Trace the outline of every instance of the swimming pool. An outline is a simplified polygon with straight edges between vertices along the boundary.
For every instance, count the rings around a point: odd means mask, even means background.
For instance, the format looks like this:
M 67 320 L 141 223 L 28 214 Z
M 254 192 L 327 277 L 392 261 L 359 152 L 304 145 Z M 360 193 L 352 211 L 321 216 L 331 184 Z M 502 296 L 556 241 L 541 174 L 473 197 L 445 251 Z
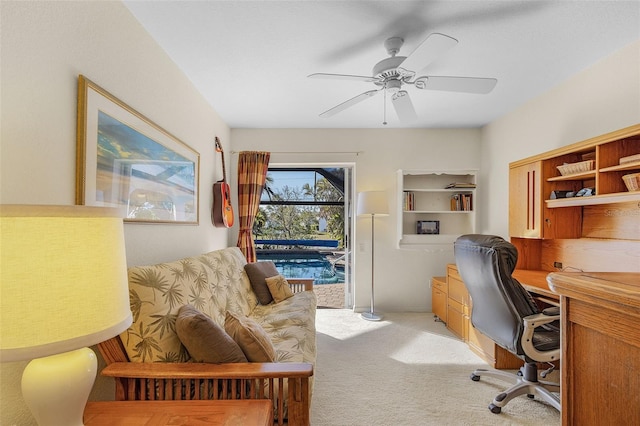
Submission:
M 270 250 L 257 250 L 257 257 L 259 261 L 273 261 L 278 271 L 286 278 L 314 278 L 314 284 L 324 284 L 345 283 L 344 269 L 339 266 L 334 267 L 328 259 L 329 253 L 324 253 L 316 251 L 304 251 L 284 250 L 280 251 Z

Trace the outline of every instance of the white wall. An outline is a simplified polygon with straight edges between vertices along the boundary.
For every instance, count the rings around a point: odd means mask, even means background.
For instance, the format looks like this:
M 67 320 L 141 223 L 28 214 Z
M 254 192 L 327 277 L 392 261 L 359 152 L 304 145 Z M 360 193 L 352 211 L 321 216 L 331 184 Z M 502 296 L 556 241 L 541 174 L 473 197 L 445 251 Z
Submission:
M 356 192 L 368 190 L 386 190 L 389 198 L 391 213 L 388 217 L 376 218 L 376 249 L 375 292 L 376 308 L 383 312 L 404 311 L 431 311 L 431 301 L 430 278 L 435 275 L 445 275 L 445 264 L 453 261 L 452 246 L 447 251 L 429 253 L 422 251 L 401 250 L 396 248 L 396 170 L 402 169 L 442 170 L 447 169 L 477 169 L 480 165 L 480 131 L 476 129 L 446 130 L 420 129 L 397 130 L 393 129 L 376 130 L 370 129 L 282 129 L 278 130 L 268 129 L 255 130 L 243 129 L 232 129 L 233 151 L 252 150 L 263 150 L 273 152 L 269 164 L 309 164 L 347 162 L 355 163 L 355 176 Z M 357 218 L 354 249 L 355 257 L 355 280 L 354 293 L 356 310 L 366 310 L 370 305 L 371 255 L 370 218 Z M 236 175 L 237 155 L 232 156 L 232 176 Z M 327 154 L 299 154 L 326 150 Z M 338 154 L 341 152 L 360 152 L 360 154 Z M 364 242 L 364 250 L 359 249 Z
M 486 127 L 482 133 L 478 130 L 240 130 L 231 131 L 120 2 L 0 2 L 0 6 L 1 50 L 1 81 L 0 199 L 2 203 L 74 204 L 75 172 L 76 78 L 82 73 L 201 153 L 200 226 L 125 225 L 128 260 L 131 265 L 169 260 L 235 244 L 235 239 L 224 230 L 211 227 L 209 220 L 211 201 L 209 185 L 220 177 L 219 159 L 213 157 L 213 135 L 219 135 L 227 152 L 258 148 L 273 151 L 364 151 L 357 158 L 340 155 L 274 155 L 271 162 L 356 162 L 357 190 L 387 189 L 392 199 L 397 168 L 428 169 L 481 167 L 479 193 L 481 230 L 507 235 L 507 198 L 508 162 L 635 123 L 640 122 L 639 43 L 630 46 Z M 376 256 L 379 260 L 376 279 L 376 298 L 381 308 L 392 310 L 421 310 L 430 309 L 429 276 L 442 273 L 448 259 L 394 249 L 394 214 L 376 223 Z M 30 425 L 35 424 L 23 403 L 19 388 L 23 362 L 0 366 L 0 425 Z M 369 259 L 368 244 L 366 253 L 357 253 L 357 306 L 368 306 Z M 102 380 L 96 384 L 94 396 L 109 398 L 111 390 Z M 369 226 L 359 219 L 356 231 L 365 241 L 369 233 Z M 228 169 L 234 175 L 237 156 L 227 155 Z
M 225 145 L 229 147 L 229 129 L 180 71 L 120 2 L 9 2 L 1 1 L 1 106 L 1 148 L 0 197 L 2 203 L 51 204 L 75 204 L 75 180 L 77 77 L 81 73 L 201 153 L 200 196 L 200 226 L 140 225 L 126 224 L 125 229 L 128 261 L 130 265 L 171 260 L 227 246 L 227 231 L 213 227 L 210 222 L 211 183 L 222 175 L 219 158 L 213 156 L 213 137 L 217 134 Z M 1 388 L 0 425 L 33 425 L 33 420 L 23 403 L 19 387 L 24 362 L 1 365 Z M 108 387 L 98 379 L 97 393 L 113 397 Z
M 636 41 L 605 58 L 562 84 L 486 126 L 482 132 L 482 161 L 481 180 L 486 184 L 479 188 L 479 195 L 483 202 L 480 207 L 481 231 L 508 237 L 508 182 L 508 163 L 635 124 L 640 123 L 640 41 Z

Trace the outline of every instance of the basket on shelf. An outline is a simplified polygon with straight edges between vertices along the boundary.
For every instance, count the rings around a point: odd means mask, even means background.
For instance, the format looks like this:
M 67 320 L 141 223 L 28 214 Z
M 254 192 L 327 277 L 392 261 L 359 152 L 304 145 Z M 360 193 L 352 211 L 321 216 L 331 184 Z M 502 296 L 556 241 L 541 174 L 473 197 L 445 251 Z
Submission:
M 569 163 L 558 166 L 557 167 L 562 176 L 565 176 L 590 171 L 594 169 L 595 160 L 589 160 L 575 163 Z
M 636 191 L 640 191 L 640 173 L 632 173 L 634 174 L 629 174 L 622 176 L 622 178 L 628 190 L 628 191 L 632 192 Z

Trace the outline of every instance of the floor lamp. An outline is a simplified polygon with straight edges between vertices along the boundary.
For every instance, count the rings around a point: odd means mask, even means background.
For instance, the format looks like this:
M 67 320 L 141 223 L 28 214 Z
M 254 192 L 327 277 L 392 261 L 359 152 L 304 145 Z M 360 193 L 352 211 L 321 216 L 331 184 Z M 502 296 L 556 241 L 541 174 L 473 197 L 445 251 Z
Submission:
M 378 321 L 382 319 L 382 316 L 375 313 L 374 308 L 374 282 L 375 270 L 374 266 L 375 258 L 375 225 L 375 216 L 388 215 L 388 203 L 385 191 L 365 191 L 358 194 L 357 214 L 371 216 L 371 299 L 371 305 L 370 312 L 364 312 L 361 314 L 362 318 L 372 321 Z

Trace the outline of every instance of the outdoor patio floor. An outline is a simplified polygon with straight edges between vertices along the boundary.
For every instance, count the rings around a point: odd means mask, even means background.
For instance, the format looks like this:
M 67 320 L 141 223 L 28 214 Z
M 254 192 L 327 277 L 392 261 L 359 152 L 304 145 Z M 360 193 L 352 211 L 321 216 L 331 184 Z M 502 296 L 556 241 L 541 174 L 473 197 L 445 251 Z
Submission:
M 318 308 L 344 308 L 344 286 L 343 282 L 338 284 L 326 284 L 314 285 L 314 291 L 316 295 Z

